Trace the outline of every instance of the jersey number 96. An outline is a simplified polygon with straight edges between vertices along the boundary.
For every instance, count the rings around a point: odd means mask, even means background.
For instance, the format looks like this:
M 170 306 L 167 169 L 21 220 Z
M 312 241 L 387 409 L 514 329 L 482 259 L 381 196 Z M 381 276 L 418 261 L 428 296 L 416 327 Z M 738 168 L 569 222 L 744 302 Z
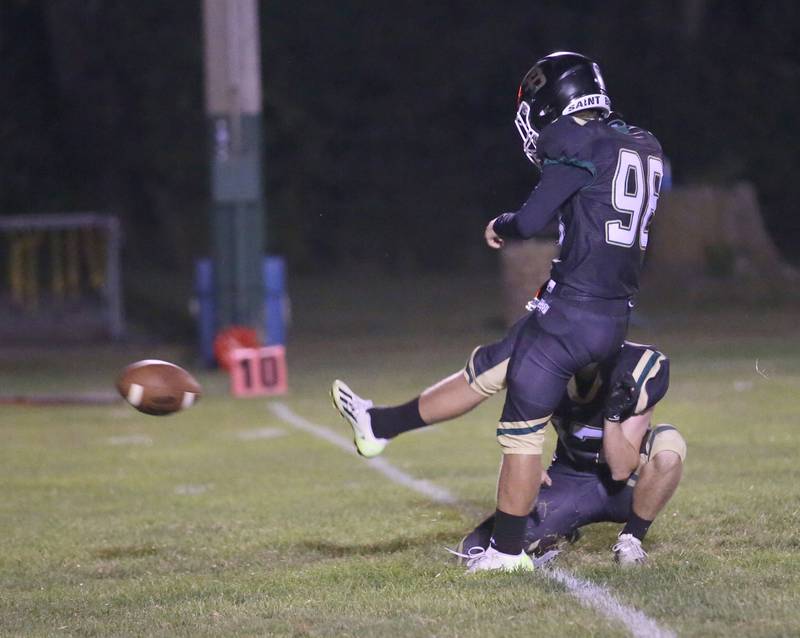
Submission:
M 605 226 L 606 242 L 610 244 L 625 247 L 633 247 L 638 238 L 639 247 L 643 250 L 647 247 L 650 222 L 656 210 L 663 173 L 663 162 L 658 156 L 647 156 L 646 176 L 641 156 L 636 152 L 625 148 L 619 150 L 618 160 L 612 184 L 612 204 L 614 209 L 626 216 L 621 220 L 607 221 Z

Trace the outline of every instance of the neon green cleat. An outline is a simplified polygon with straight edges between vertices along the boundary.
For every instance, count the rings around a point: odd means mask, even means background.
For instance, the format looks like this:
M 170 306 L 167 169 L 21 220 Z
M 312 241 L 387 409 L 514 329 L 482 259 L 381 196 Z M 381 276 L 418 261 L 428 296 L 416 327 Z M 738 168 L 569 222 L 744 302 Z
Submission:
M 388 443 L 388 439 L 377 438 L 373 433 L 371 425 L 371 418 L 368 411 L 373 405 L 372 401 L 363 399 L 357 395 L 343 382 L 337 379 L 333 382 L 330 392 L 333 404 L 344 420 L 352 427 L 355 446 L 358 453 L 365 458 L 372 458 L 382 453 Z
M 484 571 L 502 571 L 506 572 L 525 571 L 533 571 L 535 568 L 533 561 L 524 551 L 517 555 L 513 555 L 502 553 L 490 546 L 486 550 L 480 551 L 482 548 L 473 547 L 468 553 L 467 557 L 467 573 L 473 573 Z

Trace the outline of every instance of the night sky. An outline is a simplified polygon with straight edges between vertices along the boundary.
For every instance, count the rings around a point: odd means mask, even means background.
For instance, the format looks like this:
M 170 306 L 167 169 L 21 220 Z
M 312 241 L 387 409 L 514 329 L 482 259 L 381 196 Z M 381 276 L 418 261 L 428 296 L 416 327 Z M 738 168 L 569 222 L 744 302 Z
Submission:
M 388 270 L 467 268 L 488 258 L 480 245 L 483 224 L 496 214 L 519 206 L 535 183 L 537 174 L 524 157 L 514 124 L 516 84 L 537 58 L 557 49 L 577 50 L 595 58 L 602 66 L 613 103 L 630 121 L 655 132 L 672 162 L 676 184 L 752 181 L 758 189 L 768 227 L 786 256 L 796 262 L 800 253 L 800 225 L 796 217 L 797 180 L 793 178 L 800 130 L 800 7 L 796 2 L 564 2 L 415 2 L 387 3 L 341 0 L 337 2 L 261 2 L 268 244 L 285 255 L 298 272 L 322 272 L 327 268 L 368 261 Z M 208 252 L 208 136 L 203 104 L 201 4 L 194 0 L 166 2 L 5 0 L 0 7 L 0 143 L 0 214 L 73 210 L 107 210 L 122 216 L 127 234 L 127 260 L 188 272 L 193 258 Z

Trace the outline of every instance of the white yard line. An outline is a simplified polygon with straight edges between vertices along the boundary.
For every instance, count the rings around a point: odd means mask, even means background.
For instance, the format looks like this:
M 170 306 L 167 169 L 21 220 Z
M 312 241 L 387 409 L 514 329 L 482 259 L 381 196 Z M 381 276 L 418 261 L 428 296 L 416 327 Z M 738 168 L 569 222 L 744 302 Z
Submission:
M 236 437 L 241 440 L 248 441 L 252 441 L 264 439 L 270 439 L 280 437 L 288 433 L 284 430 L 279 428 L 265 427 L 257 428 L 245 430 L 242 430 L 236 433 Z
M 642 612 L 619 601 L 607 588 L 578 577 L 563 569 L 553 568 L 540 571 L 566 588 L 583 605 L 591 608 L 612 620 L 623 624 L 634 638 L 675 638 L 675 633 L 668 629 L 662 627 Z M 417 479 L 393 465 L 380 456 L 365 463 L 384 475 L 391 481 L 422 494 L 434 502 L 450 505 L 458 505 L 458 499 L 447 490 L 424 480 Z M 277 402 L 269 404 L 270 410 L 280 419 L 298 429 L 313 435 L 330 443 L 349 454 L 356 455 L 352 441 L 320 425 L 311 422 L 293 412 L 287 405 Z
M 576 597 L 583 606 L 592 608 L 613 621 L 617 621 L 623 624 L 635 638 L 675 638 L 675 632 L 662 627 L 642 612 L 617 600 L 609 590 L 602 586 L 580 578 L 561 568 L 550 568 L 543 571 L 551 578 L 562 585 L 572 594 Z

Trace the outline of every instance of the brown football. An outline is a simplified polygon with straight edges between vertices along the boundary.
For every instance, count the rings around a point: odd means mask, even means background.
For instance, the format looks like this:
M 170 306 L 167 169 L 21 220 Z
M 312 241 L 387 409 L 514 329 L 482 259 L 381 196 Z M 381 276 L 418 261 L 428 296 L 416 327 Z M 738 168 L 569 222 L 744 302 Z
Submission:
M 122 370 L 115 385 L 123 398 L 139 411 L 151 415 L 167 415 L 189 407 L 200 398 L 202 391 L 201 386 L 186 370 L 174 364 L 162 360 L 149 359 L 132 363 Z

